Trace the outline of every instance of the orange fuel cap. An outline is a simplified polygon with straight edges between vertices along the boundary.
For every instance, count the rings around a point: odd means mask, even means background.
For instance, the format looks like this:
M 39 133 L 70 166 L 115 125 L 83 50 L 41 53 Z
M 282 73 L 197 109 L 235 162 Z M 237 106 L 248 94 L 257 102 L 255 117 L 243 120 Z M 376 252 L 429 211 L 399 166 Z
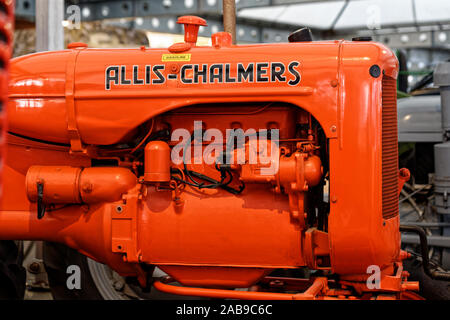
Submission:
M 178 18 L 177 23 L 180 24 L 184 24 L 184 28 L 185 34 L 184 39 L 186 43 L 191 43 L 189 44 L 195 45 L 197 41 L 198 32 L 200 26 L 207 26 L 206 20 L 196 16 L 183 16 Z

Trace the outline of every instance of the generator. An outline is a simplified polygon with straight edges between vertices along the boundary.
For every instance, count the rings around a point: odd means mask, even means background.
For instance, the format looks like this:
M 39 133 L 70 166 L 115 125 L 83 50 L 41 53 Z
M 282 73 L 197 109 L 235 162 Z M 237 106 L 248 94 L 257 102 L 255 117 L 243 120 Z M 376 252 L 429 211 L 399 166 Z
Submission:
M 230 33 L 220 32 L 211 35 L 211 46 L 196 46 L 199 27 L 207 22 L 196 16 L 182 16 L 177 21 L 185 26 L 185 41 L 166 48 L 94 49 L 83 43 L 71 43 L 65 51 L 35 53 L 11 60 L 8 112 L 7 158 L 3 170 L 4 189 L 0 210 L 0 238 L 60 242 L 101 263 L 106 264 L 122 276 L 136 277 L 142 287 L 153 286 L 160 291 L 182 295 L 219 298 L 254 299 L 419 299 L 417 282 L 410 281 L 401 263 L 409 254 L 401 249 L 398 199 L 403 183 L 409 179 L 409 172 L 398 168 L 396 85 L 398 62 L 394 54 L 384 45 L 360 38 L 349 41 L 312 41 L 309 30 L 301 29 L 290 35 L 288 43 L 245 45 L 233 45 Z M 154 266 L 168 275 L 158 280 L 152 277 Z

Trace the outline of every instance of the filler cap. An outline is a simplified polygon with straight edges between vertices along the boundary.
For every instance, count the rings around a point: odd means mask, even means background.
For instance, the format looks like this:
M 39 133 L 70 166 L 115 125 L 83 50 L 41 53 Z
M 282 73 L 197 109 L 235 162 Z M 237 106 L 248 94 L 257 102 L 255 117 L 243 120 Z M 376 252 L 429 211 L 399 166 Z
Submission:
M 185 30 L 184 38 L 185 42 L 190 44 L 195 45 L 197 41 L 198 31 L 200 26 L 207 26 L 207 24 L 205 20 L 199 17 L 195 16 L 183 16 L 178 18 L 177 23 L 180 24 L 184 24 L 184 32 Z

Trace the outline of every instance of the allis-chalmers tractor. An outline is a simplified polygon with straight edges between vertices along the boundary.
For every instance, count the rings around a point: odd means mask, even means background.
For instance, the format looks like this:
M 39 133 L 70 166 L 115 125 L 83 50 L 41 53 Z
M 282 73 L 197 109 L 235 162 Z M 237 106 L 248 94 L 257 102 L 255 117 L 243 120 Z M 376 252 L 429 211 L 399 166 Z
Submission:
M 218 298 L 263 299 L 419 299 L 417 282 L 410 282 L 401 262 L 409 256 L 400 246 L 399 192 L 410 173 L 398 169 L 396 89 L 399 62 L 386 46 L 363 39 L 351 41 L 312 41 L 306 29 L 293 33 L 286 44 L 233 45 L 230 33 L 222 32 L 212 34 L 212 46 L 196 46 L 198 28 L 207 23 L 199 17 L 183 16 L 177 22 L 185 25 L 185 42 L 174 44 L 167 49 L 92 49 L 81 43 L 72 43 L 63 51 L 38 53 L 16 58 L 11 61 L 8 112 L 7 157 L 3 172 L 4 189 L 0 210 L 0 238 L 5 239 L 60 242 L 99 262 L 106 264 L 123 277 L 136 277 L 142 287 L 153 286 L 160 291 L 181 295 Z M 156 266 L 169 276 L 156 279 L 151 276 Z

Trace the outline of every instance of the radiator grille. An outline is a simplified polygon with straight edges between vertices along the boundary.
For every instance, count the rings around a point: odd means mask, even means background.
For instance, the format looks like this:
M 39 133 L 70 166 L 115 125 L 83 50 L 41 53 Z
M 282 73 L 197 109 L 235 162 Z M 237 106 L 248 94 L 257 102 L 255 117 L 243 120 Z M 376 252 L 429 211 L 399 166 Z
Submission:
M 388 219 L 397 216 L 399 212 L 398 195 L 398 144 L 397 121 L 397 103 L 396 80 L 390 77 L 383 76 L 382 83 L 382 214 L 384 219 Z

